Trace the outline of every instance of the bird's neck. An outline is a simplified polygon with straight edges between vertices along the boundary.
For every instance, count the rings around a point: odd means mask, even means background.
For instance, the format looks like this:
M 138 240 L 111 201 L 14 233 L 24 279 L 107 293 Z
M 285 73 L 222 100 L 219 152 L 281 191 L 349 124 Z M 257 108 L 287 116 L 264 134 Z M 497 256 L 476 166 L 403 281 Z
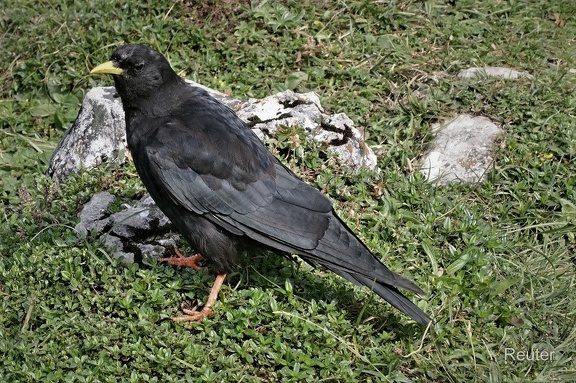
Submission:
M 127 115 L 138 113 L 151 117 L 163 117 L 171 108 L 166 106 L 174 106 L 179 104 L 180 93 L 173 90 L 186 86 L 185 82 L 181 78 L 177 76 L 163 83 L 161 87 L 140 87 L 139 92 L 130 92 L 124 88 L 124 84 L 118 81 L 115 84 L 122 101 L 124 109 Z

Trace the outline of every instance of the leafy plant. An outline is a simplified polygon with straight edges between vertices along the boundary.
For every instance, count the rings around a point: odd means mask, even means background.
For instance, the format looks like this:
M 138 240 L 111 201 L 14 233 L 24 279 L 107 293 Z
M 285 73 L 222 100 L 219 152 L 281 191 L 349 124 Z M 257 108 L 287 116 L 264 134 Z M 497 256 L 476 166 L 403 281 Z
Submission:
M 110 1 L 103 6 L 74 2 L 37 2 L 27 0 L 7 2 L 0 10 L 0 189 L 4 212 L 0 217 L 0 374 L 5 381 L 158 381 L 331 381 L 394 382 L 574 381 L 574 266 L 575 136 L 573 111 L 576 105 L 573 68 L 576 2 L 459 1 L 266 1 L 154 2 Z M 108 190 L 119 198 L 115 210 L 144 193 L 132 166 L 108 166 L 75 176 L 58 185 L 42 176 L 53 147 L 76 116 L 84 90 L 109 83 L 87 75 L 90 68 L 107 59 L 114 47 L 127 42 L 145 42 L 165 52 L 178 73 L 241 98 L 262 97 L 278 90 L 316 91 L 329 112 L 346 112 L 366 134 L 366 143 L 378 153 L 378 170 L 353 173 L 341 169 L 333 157 L 304 138 L 299 128 L 284 128 L 268 146 L 293 170 L 328 194 L 342 217 L 390 268 L 415 280 L 428 294 L 411 298 L 437 321 L 429 330 L 418 327 L 363 289 L 357 288 L 335 276 L 267 253 L 251 257 L 227 280 L 213 318 L 191 327 L 170 322 L 184 299 L 203 301 L 213 276 L 155 264 L 123 266 L 102 243 L 79 239 L 74 229 L 81 206 L 97 191 Z M 431 126 L 458 113 L 488 116 L 506 130 L 495 151 L 497 160 L 482 185 L 428 185 L 416 167 L 432 136 Z M 474 66 L 509 66 L 534 75 L 516 81 L 456 78 L 458 70 Z M 509 360 L 506 351 L 554 350 L 556 357 L 538 360 Z

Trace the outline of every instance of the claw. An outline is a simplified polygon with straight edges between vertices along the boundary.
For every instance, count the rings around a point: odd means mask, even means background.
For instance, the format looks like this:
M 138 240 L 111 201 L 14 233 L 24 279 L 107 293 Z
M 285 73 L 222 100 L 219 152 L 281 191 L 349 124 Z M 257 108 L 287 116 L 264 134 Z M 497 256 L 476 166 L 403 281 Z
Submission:
M 197 310 L 183 309 L 183 311 L 186 315 L 171 318 L 175 322 L 191 322 L 189 321 L 201 322 L 203 319 L 214 315 L 213 310 L 209 307 L 204 307 L 202 310 L 198 311 Z
M 218 274 L 212 287 L 207 301 L 203 308 L 199 311 L 196 310 L 196 308 L 192 309 L 183 309 L 184 315 L 172 318 L 173 321 L 178 322 L 187 322 L 194 321 L 199 322 L 205 318 L 213 315 L 214 313 L 212 307 L 215 303 L 217 299 L 219 291 L 221 288 L 224 280 L 227 274 Z
M 197 271 L 203 268 L 198 264 L 205 258 L 200 254 L 196 254 L 192 256 L 185 257 L 175 248 L 176 257 L 161 258 L 157 259 L 161 262 L 165 262 L 172 265 L 179 266 L 190 267 Z

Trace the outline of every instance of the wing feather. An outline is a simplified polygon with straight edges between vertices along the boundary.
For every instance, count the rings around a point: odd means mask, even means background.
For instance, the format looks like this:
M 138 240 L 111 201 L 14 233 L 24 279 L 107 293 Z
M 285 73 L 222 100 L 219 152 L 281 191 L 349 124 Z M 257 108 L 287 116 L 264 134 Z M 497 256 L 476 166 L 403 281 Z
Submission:
M 205 114 L 194 113 L 194 118 L 171 119 L 170 123 L 147 138 L 144 160 L 148 167 L 157 188 L 183 207 L 197 214 L 201 214 L 241 230 L 248 237 L 266 236 L 279 243 L 289 244 L 296 249 L 314 249 L 328 227 L 332 203 L 315 188 L 303 182 L 266 150 L 250 129 L 234 116 L 222 116 L 214 112 Z

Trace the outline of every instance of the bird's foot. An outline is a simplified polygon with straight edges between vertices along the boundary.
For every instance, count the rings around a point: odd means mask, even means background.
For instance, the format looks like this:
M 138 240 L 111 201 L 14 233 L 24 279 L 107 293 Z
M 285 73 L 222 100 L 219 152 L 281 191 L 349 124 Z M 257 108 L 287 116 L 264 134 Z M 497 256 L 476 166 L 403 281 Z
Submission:
M 161 262 L 166 262 L 172 265 L 179 266 L 190 267 L 198 271 L 203 267 L 199 264 L 205 259 L 201 254 L 196 254 L 192 256 L 186 257 L 182 255 L 178 249 L 175 249 L 176 257 L 161 258 L 157 259 Z
M 184 315 L 171 318 L 175 322 L 189 322 L 193 321 L 198 322 L 202 321 L 205 318 L 212 316 L 214 313 L 212 309 L 208 307 L 205 307 L 198 311 L 195 309 L 183 309 Z
M 171 318 L 173 321 L 178 322 L 194 321 L 199 322 L 204 318 L 212 316 L 214 314 L 212 308 L 211 308 L 216 302 L 219 290 L 221 289 L 223 282 L 227 274 L 218 274 L 212 287 L 208 298 L 203 308 L 199 311 L 196 310 L 196 308 L 190 309 L 183 308 L 183 311 L 186 315 Z

